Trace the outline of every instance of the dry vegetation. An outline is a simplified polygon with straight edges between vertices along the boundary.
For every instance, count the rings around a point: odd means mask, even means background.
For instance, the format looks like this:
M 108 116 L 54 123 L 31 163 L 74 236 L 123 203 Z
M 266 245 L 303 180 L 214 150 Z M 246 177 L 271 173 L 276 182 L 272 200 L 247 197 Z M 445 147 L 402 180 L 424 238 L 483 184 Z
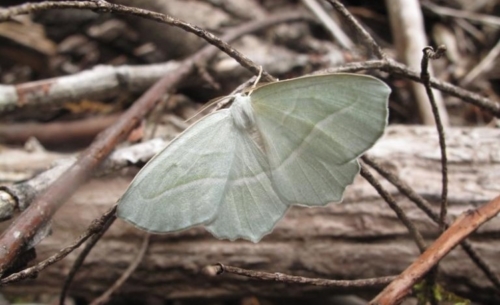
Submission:
M 500 133 L 498 119 L 500 115 L 500 4 L 494 0 L 434 0 L 340 1 L 348 10 L 343 12 L 337 1 L 329 1 L 147 0 L 25 2 L 12 0 L 2 2 L 0 12 L 0 165 L 0 216 L 4 233 L 0 239 L 1 294 L 12 302 L 56 303 L 62 287 L 69 286 L 67 304 L 101 302 L 161 304 L 367 304 L 394 304 L 407 297 L 404 304 L 416 304 L 419 297 L 433 304 L 457 304 L 466 298 L 477 304 L 500 304 L 500 221 L 499 216 Z M 162 236 L 149 236 L 114 218 L 113 211 L 89 228 L 90 223 L 110 210 L 140 166 L 191 123 L 186 120 L 197 114 L 210 99 L 229 94 L 259 71 L 262 64 L 264 81 L 292 78 L 312 73 L 341 71 L 371 74 L 383 80 L 394 89 L 390 99 L 390 126 L 383 139 L 365 156 L 363 173 L 347 191 L 343 204 L 312 209 L 293 207 L 270 235 L 259 243 L 218 241 L 201 228 Z M 68 273 L 84 252 L 84 246 L 65 249 L 81 236 L 97 241 L 69 285 Z M 447 194 L 442 192 L 442 148 L 434 122 L 437 108 L 447 147 Z M 423 53 L 432 59 L 434 50 L 422 51 L 427 46 L 446 45 L 442 58 L 429 60 L 430 80 L 420 77 Z M 441 293 L 415 285 L 422 278 Z M 429 101 L 429 86 L 433 86 L 434 108 Z M 101 240 L 98 231 L 111 224 Z M 79 166 L 70 167 L 79 153 Z M 434 299 L 442 294 L 448 303 Z

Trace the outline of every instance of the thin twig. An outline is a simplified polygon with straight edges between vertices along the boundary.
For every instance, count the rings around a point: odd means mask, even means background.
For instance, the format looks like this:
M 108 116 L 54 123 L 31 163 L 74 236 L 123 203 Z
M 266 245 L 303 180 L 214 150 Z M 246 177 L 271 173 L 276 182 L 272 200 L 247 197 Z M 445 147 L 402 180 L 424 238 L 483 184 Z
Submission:
M 90 239 L 86 244 L 84 248 L 73 263 L 73 265 L 66 278 L 61 291 L 59 301 L 59 305 L 64 305 L 67 293 L 72 282 L 77 272 L 83 263 L 85 259 L 95 245 L 105 233 L 114 222 L 117 216 L 115 216 L 106 220 L 106 221 L 101 228 L 101 230 L 92 235 Z M 112 209 L 115 213 L 116 211 L 117 205 L 114 205 Z
M 251 72 L 256 75 L 259 73 L 259 66 L 231 46 L 223 40 L 209 32 L 189 23 L 172 17 L 167 15 L 147 10 L 134 7 L 130 7 L 118 4 L 113 4 L 103 0 L 96 1 L 47 1 L 40 3 L 28 3 L 0 10 L 0 22 L 7 20 L 12 17 L 18 15 L 32 13 L 49 9 L 66 9 L 70 8 L 83 9 L 89 9 L 98 12 L 113 13 L 117 13 L 136 16 L 177 27 L 194 34 L 207 41 L 235 59 L 238 63 Z M 261 77 L 267 81 L 276 81 L 276 79 L 264 71 Z
M 91 305 L 99 305 L 107 303 L 114 292 L 116 292 L 131 275 L 136 269 L 142 261 L 147 250 L 149 245 L 150 238 L 150 234 L 147 232 L 144 238 L 139 252 L 132 263 L 131 263 L 127 269 L 122 275 L 109 289 L 96 299 L 89 304 Z
M 414 225 L 407 217 L 403 210 L 399 206 L 394 199 L 381 185 L 367 169 L 365 165 L 361 164 L 360 174 L 364 178 L 372 185 L 383 199 L 387 202 L 390 207 L 396 214 L 399 220 L 404 224 L 416 243 L 421 253 L 425 251 L 426 247 L 425 242 L 422 236 L 418 230 Z
M 194 58 L 190 58 L 174 73 L 167 75 L 159 81 L 144 94 L 122 115 L 114 125 L 108 128 L 98 136 L 88 149 L 81 154 L 80 158 L 43 193 L 35 199 L 31 205 L 22 213 L 0 237 L 0 273 L 5 272 L 26 244 L 30 242 L 40 228 L 44 226 L 51 219 L 54 214 L 76 190 L 79 186 L 90 178 L 92 174 L 118 143 L 127 136 L 140 121 L 144 117 L 153 109 L 161 95 L 166 91 L 174 87 L 192 71 Z
M 396 187 L 399 191 L 417 205 L 418 208 L 425 212 L 427 216 L 431 219 L 437 224 L 439 224 L 439 215 L 433 211 L 431 204 L 426 200 L 418 194 L 407 184 L 397 176 L 387 170 L 380 164 L 372 158 L 368 157 L 367 155 L 363 155 L 361 158 L 362 161 L 374 169 L 383 177 Z
M 317 286 L 332 287 L 354 288 L 357 287 L 361 288 L 365 287 L 382 286 L 386 285 L 396 278 L 395 276 L 391 276 L 375 278 L 354 280 L 335 280 L 315 278 L 308 278 L 300 276 L 294 276 L 276 272 L 277 273 L 273 273 L 244 269 L 231 266 L 227 266 L 219 263 L 217 264 L 204 267 L 202 271 L 206 276 L 216 276 L 225 273 L 230 273 L 248 277 L 265 281 L 272 281 L 293 284 L 304 284 Z
M 431 78 L 430 83 L 432 87 L 438 89 L 451 95 L 462 99 L 467 102 L 489 111 L 497 117 L 500 117 L 500 104 L 482 96 L 433 78 Z M 48 9 L 52 7 L 65 7 L 65 5 L 74 8 L 81 7 L 73 2 L 62 1 L 60 2 L 49 2 L 33 4 L 25 4 L 7 9 L 0 10 L 0 21 L 5 20 L 13 16 L 30 12 L 32 8 L 38 10 Z M 371 66 L 366 66 L 358 70 L 375 69 L 380 69 L 415 81 L 422 82 L 418 73 L 413 71 L 404 65 L 388 59 L 386 61 L 370 61 Z M 372 46 L 380 58 L 387 58 L 373 39 L 356 21 L 348 11 L 344 9 L 340 11 L 343 15 L 347 14 L 348 21 L 352 23 L 356 30 L 360 33 L 364 40 L 368 39 L 366 43 Z M 155 19 L 155 21 L 169 23 L 169 20 Z M 252 71 L 258 72 L 258 65 L 254 65 Z M 352 65 L 346 65 L 345 71 L 353 68 Z M 307 16 L 295 16 L 298 18 L 308 19 Z M 269 20 L 266 18 L 266 19 L 257 22 L 265 23 Z M 88 1 L 77 2 L 80 3 L 88 3 Z M 232 57 L 233 52 L 227 53 Z M 123 12 L 119 11 L 121 13 L 130 13 L 127 11 Z M 337 70 L 332 67 L 331 71 Z M 335 6 L 335 1 L 331 4 Z M 60 6 L 55 6 L 57 4 Z M 160 15 L 162 14 L 154 13 Z M 217 47 L 222 48 L 222 46 Z
M 439 6 L 431 2 L 427 1 L 422 1 L 421 4 L 423 7 L 439 15 L 457 18 L 467 19 L 474 22 L 479 23 L 488 24 L 493 26 L 500 27 L 500 17 L 496 16 L 476 13 L 468 11 L 464 11 L 455 9 L 448 7 Z
M 58 104 L 72 100 L 78 100 L 86 98 L 96 99 L 116 95 L 125 90 L 132 92 L 141 93 L 152 85 L 165 74 L 172 73 L 182 62 L 172 60 L 167 62 L 154 64 L 129 66 L 125 65 L 118 67 L 103 65 L 71 75 L 62 76 L 12 85 L 0 85 L 0 95 L 2 99 L 0 103 L 0 113 L 22 105 L 33 105 Z M 229 30 L 228 33 L 238 30 L 245 33 L 250 33 L 260 29 L 266 29 L 273 25 L 290 22 L 312 21 L 311 15 L 301 12 L 286 12 L 267 16 L 262 20 L 254 20 Z M 94 86 L 97 81 L 100 86 Z M 47 90 L 48 86 L 52 90 Z M 8 94 L 12 92 L 17 94 Z
M 341 67 L 334 67 L 315 72 L 315 74 L 333 73 L 340 72 L 353 72 L 365 70 L 371 70 L 378 69 L 389 73 L 394 76 L 400 76 L 421 83 L 420 73 L 413 70 L 402 64 L 390 59 L 385 60 L 374 60 L 363 62 L 350 63 Z M 446 82 L 441 81 L 433 77 L 432 76 L 429 80 L 431 87 L 438 89 L 452 96 L 458 97 L 464 101 L 479 107 L 490 112 L 496 117 L 500 117 L 500 102 L 494 101 L 467 90 L 458 87 Z
M 372 305 L 378 304 L 385 305 L 399 304 L 404 297 L 411 291 L 411 287 L 417 282 L 434 266 L 457 245 L 480 226 L 497 215 L 500 211 L 500 196 L 475 210 L 471 210 L 464 213 L 418 258 L 392 282 L 374 299 L 369 303 Z
M 31 278 L 35 277 L 38 273 L 51 265 L 61 260 L 65 257 L 75 249 L 85 242 L 89 237 L 101 231 L 103 227 L 109 221 L 116 218 L 115 214 L 116 210 L 116 205 L 115 205 L 98 219 L 94 220 L 84 233 L 75 241 L 70 245 L 43 261 L 34 266 L 30 267 L 0 280 L 0 286 L 10 283 L 14 283 L 22 280 L 27 278 Z
M 433 211 L 430 203 L 419 195 L 404 182 L 395 175 L 385 169 L 377 162 L 365 155 L 361 157 L 364 162 L 373 168 L 382 176 L 392 184 L 404 195 L 417 205 L 421 210 L 425 212 L 427 216 L 439 225 L 440 219 L 438 214 Z M 481 256 L 476 251 L 472 245 L 468 240 L 463 240 L 460 244 L 462 248 L 468 255 L 471 259 L 500 292 L 500 280 L 487 262 L 483 260 Z M 449 226 L 448 221 L 446 225 L 447 229 Z
M 390 207 L 396 214 L 398 218 L 406 227 L 412 237 L 415 241 L 421 253 L 425 253 L 426 248 L 425 242 L 422 236 L 418 230 L 414 225 L 407 217 L 403 210 L 399 206 L 394 199 L 381 185 L 366 168 L 364 164 L 361 164 L 360 174 L 364 178 L 376 189 L 379 194 Z M 428 280 L 432 283 L 435 281 L 431 273 L 431 278 Z
M 444 130 L 439 111 L 431 88 L 429 83 L 430 75 L 428 71 L 428 65 L 429 59 L 437 59 L 446 53 L 446 46 L 439 46 L 436 51 L 431 47 L 427 47 L 423 49 L 423 55 L 421 63 L 421 78 L 427 93 L 434 117 L 438 134 L 441 154 L 442 178 L 441 210 L 440 211 L 440 222 L 439 222 L 441 230 L 444 231 L 446 222 L 447 212 L 448 175 L 447 162 L 446 144 Z
M 383 52 L 381 48 L 375 41 L 371 36 L 359 23 L 345 7 L 339 1 L 329 0 L 325 0 L 328 2 L 344 17 L 348 24 L 352 26 L 359 34 L 362 40 L 364 40 L 365 45 L 369 47 L 374 54 L 380 59 L 386 59 L 387 55 Z
M 351 50 L 354 48 L 354 44 L 351 39 L 347 36 L 332 18 L 327 14 L 322 6 L 315 0 L 302 0 L 302 1 L 320 21 L 324 26 L 331 34 L 334 39 L 340 44 L 343 49 Z
M 471 70 L 467 74 L 460 82 L 461 85 L 465 86 L 470 83 L 483 72 L 488 71 L 496 67 L 496 60 L 500 54 L 500 38 L 496 44 L 480 62 L 478 65 Z

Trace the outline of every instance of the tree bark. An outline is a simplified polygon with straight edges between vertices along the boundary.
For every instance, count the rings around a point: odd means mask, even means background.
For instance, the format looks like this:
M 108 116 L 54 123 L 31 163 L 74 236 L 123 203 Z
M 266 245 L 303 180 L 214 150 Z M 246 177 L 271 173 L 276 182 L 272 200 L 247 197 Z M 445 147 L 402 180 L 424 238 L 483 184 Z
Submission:
M 243 268 L 313 277 L 335 279 L 358 279 L 392 275 L 396 275 L 407 267 L 419 254 L 418 249 L 401 223 L 369 184 L 358 176 L 353 185 L 348 188 L 342 204 L 330 204 L 323 208 L 293 207 L 278 224 L 274 231 L 257 244 L 245 241 L 230 242 L 217 240 L 202 228 L 196 228 L 176 233 L 152 236 L 149 248 L 138 269 L 120 290 L 120 294 L 130 297 L 154 296 L 163 299 L 205 297 L 236 297 L 250 295 L 277 297 L 288 296 L 329 295 L 352 292 L 374 293 L 380 288 L 349 290 L 258 281 L 226 274 L 211 279 L 199 273 L 202 267 L 219 262 Z M 500 130 L 485 128 L 450 128 L 446 130 L 449 162 L 449 215 L 454 217 L 491 199 L 500 193 L 498 181 L 500 170 Z M 438 142 L 434 127 L 391 126 L 381 141 L 369 151 L 369 155 L 379 161 L 432 203 L 438 212 L 441 188 L 440 157 Z M 48 257 L 76 238 L 96 218 L 115 203 L 130 181 L 131 176 L 124 177 L 117 175 L 92 180 L 81 188 L 56 215 L 53 226 L 53 233 L 37 246 L 38 260 Z M 74 281 L 70 295 L 91 299 L 103 292 L 119 277 L 138 252 L 145 233 L 118 219 L 89 255 Z M 491 284 L 460 248 L 456 248 L 440 264 L 439 282 L 454 291 L 466 296 L 499 301 Z M 3 287 L 4 292 L 14 295 L 29 293 L 59 293 L 66 275 L 78 253 L 76 251 L 63 260 L 43 271 L 38 278 Z M 481 227 L 469 240 L 494 270 L 500 276 L 500 238 L 500 216 Z M 430 244 L 439 234 L 438 227 L 384 179 L 380 178 L 381 183 L 396 199 Z

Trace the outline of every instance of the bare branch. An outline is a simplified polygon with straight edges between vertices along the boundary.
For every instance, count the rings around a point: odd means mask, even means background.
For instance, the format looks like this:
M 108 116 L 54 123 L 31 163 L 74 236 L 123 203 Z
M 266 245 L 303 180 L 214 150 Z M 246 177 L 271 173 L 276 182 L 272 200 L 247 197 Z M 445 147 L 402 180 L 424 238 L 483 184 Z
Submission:
M 361 287 L 384 286 L 396 278 L 395 276 L 390 276 L 377 278 L 353 280 L 334 280 L 315 278 L 310 278 L 299 276 L 293 276 L 277 272 L 273 273 L 251 270 L 230 266 L 228 266 L 218 263 L 219 264 L 207 266 L 202 269 L 202 273 L 208 276 L 216 276 L 225 273 L 230 273 L 248 277 L 251 278 L 266 281 L 272 281 L 293 284 L 304 284 L 317 286 L 350 288 L 357 287 Z
M 435 119 L 436 127 L 439 139 L 441 155 L 442 179 L 441 211 L 440 214 L 440 225 L 442 230 L 446 229 L 447 201 L 448 188 L 447 161 L 446 146 L 444 128 L 436 101 L 432 90 L 429 83 L 430 77 L 428 70 L 428 65 L 429 59 L 439 59 L 446 51 L 446 46 L 441 46 L 435 51 L 430 46 L 423 49 L 424 54 L 422 58 L 421 69 L 421 78 L 428 96 L 432 111 Z
M 468 211 L 461 215 L 429 248 L 390 284 L 374 299 L 369 303 L 372 305 L 386 305 L 399 304 L 402 299 L 410 292 L 412 286 L 418 282 L 423 276 L 459 243 L 477 229 L 481 225 L 497 215 L 500 211 L 500 197 L 498 197 L 477 209 Z

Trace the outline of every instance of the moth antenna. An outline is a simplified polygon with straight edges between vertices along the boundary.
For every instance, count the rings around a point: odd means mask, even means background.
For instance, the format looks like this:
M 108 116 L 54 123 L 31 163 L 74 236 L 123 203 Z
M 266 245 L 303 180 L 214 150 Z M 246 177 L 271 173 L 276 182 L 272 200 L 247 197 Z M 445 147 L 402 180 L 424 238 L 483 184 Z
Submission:
M 192 120 L 197 116 L 207 109 L 211 107 L 215 104 L 217 104 L 217 105 L 214 110 L 215 111 L 221 108 L 221 107 L 218 106 L 222 101 L 231 97 L 233 96 L 226 96 L 222 97 L 219 97 L 212 99 L 206 104 L 198 111 L 193 115 L 184 121 L 187 122 L 188 122 Z
M 263 65 L 259 66 L 259 73 L 256 79 L 248 93 L 248 95 L 252 95 L 251 94 L 256 87 L 258 82 L 259 82 L 262 75 L 263 67 L 261 66 Z

